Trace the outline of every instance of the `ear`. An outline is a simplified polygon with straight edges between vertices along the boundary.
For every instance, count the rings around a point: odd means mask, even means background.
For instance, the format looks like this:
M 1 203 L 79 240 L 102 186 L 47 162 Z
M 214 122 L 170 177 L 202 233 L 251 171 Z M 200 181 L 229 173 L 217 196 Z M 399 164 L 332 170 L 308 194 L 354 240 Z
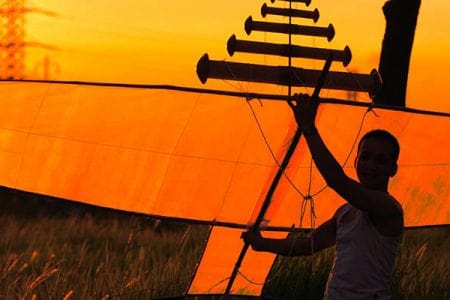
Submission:
M 390 177 L 391 177 L 395 176 L 398 170 L 398 165 L 397 163 L 393 163 L 392 168 L 390 173 Z

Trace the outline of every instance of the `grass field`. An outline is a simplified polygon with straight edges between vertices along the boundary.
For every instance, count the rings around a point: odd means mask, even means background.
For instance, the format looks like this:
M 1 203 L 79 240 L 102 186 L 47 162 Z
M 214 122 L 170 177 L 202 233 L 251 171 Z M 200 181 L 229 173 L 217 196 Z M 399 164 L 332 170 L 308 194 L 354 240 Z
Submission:
M 15 193 L 2 193 L 0 198 L 2 209 L 0 216 L 0 299 L 146 299 L 182 295 L 187 287 L 199 258 L 209 230 L 207 226 L 173 223 L 165 221 L 156 228 L 154 220 L 141 216 L 132 216 L 109 211 L 54 205 L 49 205 L 47 200 Z M 406 230 L 395 269 L 392 289 L 394 299 L 450 299 L 449 287 L 450 277 L 450 230 L 446 228 Z M 332 248 L 310 258 L 278 258 L 264 290 L 264 295 L 279 299 L 321 299 L 334 253 Z

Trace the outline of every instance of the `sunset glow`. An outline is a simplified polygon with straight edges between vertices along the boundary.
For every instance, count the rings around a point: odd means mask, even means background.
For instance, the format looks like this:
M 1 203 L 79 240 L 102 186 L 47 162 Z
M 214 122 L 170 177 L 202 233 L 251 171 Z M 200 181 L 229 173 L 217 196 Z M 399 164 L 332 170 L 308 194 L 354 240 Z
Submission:
M 48 44 L 58 49 L 54 50 L 32 47 L 26 48 L 26 78 L 43 79 L 45 57 L 50 58 L 47 69 L 50 79 L 184 85 L 201 87 L 195 71 L 197 61 L 204 53 L 208 53 L 212 59 L 233 61 L 283 64 L 280 60 L 270 57 L 235 55 L 230 58 L 226 51 L 226 41 L 233 34 L 242 39 L 261 41 L 280 41 L 280 35 L 255 32 L 247 37 L 243 25 L 246 18 L 251 15 L 254 19 L 261 20 L 260 8 L 264 1 L 211 1 L 201 0 L 192 2 L 180 1 L 133 1 L 129 3 L 117 1 L 66 1 L 45 0 L 37 2 L 28 1 L 27 6 L 45 9 L 57 13 L 56 17 L 30 12 L 26 16 L 26 40 Z M 407 106 L 440 111 L 450 111 L 450 92 L 446 87 L 447 76 L 446 71 L 450 66 L 450 42 L 448 35 L 450 24 L 447 20 L 450 9 L 449 1 L 438 0 L 434 1 L 422 1 L 411 59 L 407 100 Z M 297 44 L 340 49 L 349 44 L 354 57 L 347 70 L 368 74 L 372 68 L 377 68 L 385 24 L 381 8 L 384 1 L 367 1 L 347 0 L 343 1 L 313 0 L 309 8 L 300 3 L 293 6 L 301 9 L 318 9 L 321 16 L 316 26 L 327 26 L 332 23 L 336 31 L 335 39 L 329 44 L 318 38 L 302 37 L 294 39 Z M 202 87 L 231 89 L 230 84 L 212 80 Z M 321 68 L 322 62 L 310 60 L 300 67 Z M 287 22 L 287 18 L 267 17 L 268 22 Z M 308 20 L 301 20 L 299 24 L 314 25 Z M 336 63 L 335 69 L 343 68 Z
M 450 107 L 447 71 L 450 67 L 449 0 L 422 1 L 412 52 L 406 100 L 407 107 L 438 112 L 432 113 L 372 105 L 369 93 L 375 90 L 370 72 L 378 67 L 386 23 L 382 12 L 383 0 L 313 0 L 309 8 L 298 2 L 292 8 L 320 11 L 320 18 L 315 25 L 311 19 L 294 19 L 295 24 L 322 27 L 324 32 L 331 23 L 336 35 L 330 43 L 323 37 L 299 36 L 291 37 L 294 45 L 340 50 L 326 80 L 317 79 L 330 51 L 323 51 L 319 59 L 294 58 L 292 62 L 295 72 L 287 67 L 289 58 L 236 52 L 231 58 L 227 51 L 227 40 L 234 34 L 238 40 L 288 44 L 288 35 L 260 32 L 245 33 L 244 22 L 250 16 L 257 21 L 288 23 L 288 18 L 276 16 L 261 17 L 261 4 L 289 7 L 289 1 L 236 0 L 222 1 L 201 0 L 191 1 L 144 0 L 124 1 L 49 0 L 26 1 L 24 78 L 40 82 L 2 80 L 0 94 L 0 120 L 0 187 L 94 206 L 166 220 L 208 225 L 211 230 L 202 244 L 203 250 L 186 292 L 193 295 L 206 293 L 260 295 L 276 255 L 249 250 L 240 237 L 244 230 L 260 228 L 265 236 L 282 237 L 295 229 L 313 229 L 329 220 L 346 199 L 357 208 L 378 215 L 382 214 L 353 199 L 358 195 L 379 195 L 386 189 L 388 174 L 392 177 L 388 191 L 403 207 L 405 227 L 445 226 L 450 224 L 449 155 Z M 314 124 L 344 172 L 356 180 L 355 167 L 360 161 L 358 142 L 364 134 L 374 129 L 385 129 L 398 138 L 401 149 L 396 177 L 392 161 L 384 152 L 376 153 L 367 164 L 382 163 L 388 171 L 367 172 L 379 185 L 362 184 L 353 192 L 348 191 L 357 185 L 348 183 L 340 190 L 334 182 L 349 182 L 331 158 L 325 158 L 324 168 L 318 169 L 308 147 L 314 139 L 304 138 Z M 302 106 L 248 93 L 287 94 L 289 84 L 298 84 L 289 91 L 312 93 L 318 82 L 325 83 L 319 97 L 356 100 L 364 103 L 332 101 L 320 104 L 316 115 L 305 115 Z M 81 82 L 166 85 L 242 92 L 235 94 L 157 86 L 140 88 L 110 84 L 85 84 Z M 294 49 L 273 44 L 277 55 L 292 55 Z M 326 243 L 333 238 L 331 221 L 325 231 Z M 1 70 L 7 73 L 14 69 L 6 58 Z M 197 76 L 196 67 L 202 56 L 201 70 L 210 75 Z M 318 156 L 326 152 L 317 136 Z M 352 51 L 352 62 L 346 67 L 348 54 L 347 45 Z M 78 81 L 50 83 L 45 80 Z M 178 249 L 187 241 L 184 235 Z M 1 78 L 16 78 L 9 73 Z M 2 55 L 12 48 L 6 45 Z M 365 192 L 373 187 L 381 191 Z M 251 67 L 236 63 L 252 63 Z

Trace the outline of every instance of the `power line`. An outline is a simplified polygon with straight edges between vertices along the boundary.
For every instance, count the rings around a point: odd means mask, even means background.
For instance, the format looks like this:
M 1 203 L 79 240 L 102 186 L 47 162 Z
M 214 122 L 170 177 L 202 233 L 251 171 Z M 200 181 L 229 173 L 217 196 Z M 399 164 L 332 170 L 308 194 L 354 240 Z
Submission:
M 43 9 L 35 7 L 25 7 L 25 0 L 8 0 L 0 2 L 0 78 L 5 79 L 22 79 L 26 76 L 24 75 L 25 65 L 25 47 L 31 47 L 52 48 L 52 46 L 43 43 L 35 42 L 25 42 L 25 14 L 30 12 L 42 14 L 53 17 L 58 15 L 56 13 Z

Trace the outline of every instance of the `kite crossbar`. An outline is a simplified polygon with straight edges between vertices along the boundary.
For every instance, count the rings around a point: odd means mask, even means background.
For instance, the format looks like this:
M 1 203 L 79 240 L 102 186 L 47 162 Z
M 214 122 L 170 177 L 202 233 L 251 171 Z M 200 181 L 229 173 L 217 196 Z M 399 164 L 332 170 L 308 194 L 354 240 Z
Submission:
M 299 46 L 293 45 L 262 42 L 258 42 L 242 40 L 238 40 L 234 34 L 228 39 L 227 45 L 227 49 L 230 56 L 233 56 L 235 52 L 242 52 L 259 54 L 283 56 L 284 57 L 297 57 L 315 59 L 326 60 L 330 53 L 333 53 L 334 61 L 341 61 L 344 67 L 350 63 L 352 56 L 350 48 L 347 46 L 342 50 L 313 47 Z
M 303 3 L 307 6 L 309 6 L 311 2 L 311 0 L 279 0 L 281 1 L 285 1 L 285 2 L 289 1 L 290 2 Z M 270 0 L 272 4 L 273 2 L 274 4 L 275 0 Z
M 288 16 L 293 17 L 311 19 L 316 23 L 319 18 L 319 12 L 317 8 L 312 11 L 305 10 L 291 9 L 280 8 L 274 7 L 270 7 L 265 3 L 264 3 L 261 8 L 261 13 L 262 17 L 266 17 L 268 15 Z
M 24 79 L 19 80 L 11 79 L 0 79 L 0 84 L 19 83 L 49 84 L 62 85 L 96 86 L 113 88 L 117 87 L 121 88 L 140 89 L 151 89 L 180 91 L 182 92 L 208 94 L 215 95 L 220 95 L 239 98 L 269 100 L 281 101 L 292 100 L 288 95 L 270 94 L 254 92 L 246 92 L 223 90 L 218 90 L 192 87 L 161 84 L 147 84 L 108 82 L 71 81 L 65 80 L 46 80 Z M 450 117 L 450 112 L 428 110 L 392 105 L 367 102 L 352 101 L 348 100 L 333 98 L 324 98 L 326 97 L 318 99 L 320 103 L 332 104 L 359 107 L 368 107 L 408 113 L 446 117 Z
M 291 34 L 298 35 L 304 35 L 318 37 L 323 37 L 330 41 L 334 38 L 335 32 L 334 28 L 332 24 L 330 24 L 326 27 L 310 26 L 304 25 L 300 25 L 277 23 L 270 22 L 254 21 L 250 15 L 245 22 L 245 30 L 248 35 L 250 35 L 252 31 L 257 31 L 277 33 Z
M 320 70 L 283 66 L 271 66 L 256 64 L 231 62 L 214 60 L 210 60 L 208 54 L 204 54 L 197 63 L 197 74 L 201 82 L 204 83 L 210 78 L 226 80 L 243 81 L 274 84 L 278 85 L 298 87 L 314 87 L 320 76 Z M 346 90 L 366 92 L 370 95 L 376 95 L 381 87 L 381 79 L 375 69 L 369 74 L 363 74 L 344 72 L 330 71 L 324 85 L 324 89 Z M 331 50 L 328 54 L 335 54 Z

